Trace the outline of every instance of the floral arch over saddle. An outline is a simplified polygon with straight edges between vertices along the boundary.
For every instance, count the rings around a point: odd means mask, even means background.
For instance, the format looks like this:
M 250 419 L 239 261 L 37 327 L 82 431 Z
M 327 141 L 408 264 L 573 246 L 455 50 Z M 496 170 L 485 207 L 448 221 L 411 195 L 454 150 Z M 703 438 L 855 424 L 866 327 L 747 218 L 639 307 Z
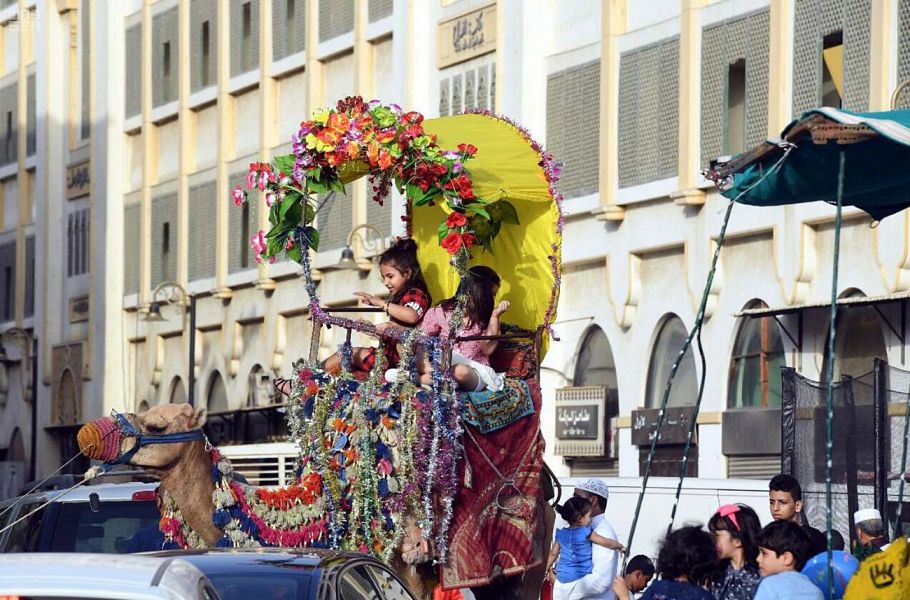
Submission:
M 540 391 L 537 373 L 558 301 L 562 218 L 559 195 L 555 188 L 560 168 L 518 124 L 485 112 L 425 121 L 422 115 L 354 97 L 339 101 L 335 109 L 318 110 L 293 138 L 293 154 L 250 165 L 246 188 L 232 191 L 238 206 L 258 196 L 268 209 L 270 230 L 258 232 L 251 241 L 258 261 L 274 262 L 283 255 L 301 264 L 315 322 L 375 333 L 370 325 L 328 314 L 320 305 L 309 256 L 319 245 L 314 194 L 337 191 L 360 176 L 369 176 L 375 201 L 381 203 L 393 186 L 405 196 L 407 234 L 418 241 L 421 265 L 434 264 L 436 276 L 427 280 L 434 298 L 454 296 L 459 278 L 470 264 L 487 264 L 505 274 L 502 292 L 516 307 L 500 349 L 492 358 L 493 367 L 508 374 L 505 392 L 458 393 L 445 367 L 448 349 L 413 330 L 402 339 L 402 373 L 413 367 L 415 345 L 423 344 L 434 365 L 432 390 L 420 389 L 403 374 L 395 383 L 384 383 L 382 359 L 365 380 L 350 373 L 350 343 L 342 345 L 342 373 L 325 373 L 317 362 L 298 361 L 287 407 L 290 440 L 301 445 L 296 484 L 276 493 L 242 493 L 234 483 L 216 488 L 215 509 L 228 546 L 238 542 L 234 538 L 274 529 L 268 520 L 246 518 L 250 511 L 276 515 L 303 533 L 299 543 L 370 552 L 387 561 L 401 542 L 406 515 L 414 518 L 433 545 L 434 557 L 442 564 L 445 587 L 483 585 L 496 570 L 506 575 L 525 571 L 540 558 L 533 542 L 543 502 L 540 484 L 543 444 L 539 431 Z M 453 332 L 465 302 L 461 296 L 450 327 Z

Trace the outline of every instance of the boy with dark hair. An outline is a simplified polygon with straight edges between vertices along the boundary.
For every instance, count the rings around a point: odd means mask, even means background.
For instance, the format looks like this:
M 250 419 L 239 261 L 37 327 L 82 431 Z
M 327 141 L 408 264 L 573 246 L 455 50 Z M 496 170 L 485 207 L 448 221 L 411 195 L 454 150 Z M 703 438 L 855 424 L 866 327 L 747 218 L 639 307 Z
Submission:
M 655 573 L 655 567 L 650 558 L 644 555 L 636 555 L 630 559 L 626 567 L 623 578 L 630 592 L 635 593 L 639 593 L 645 589 Z
M 759 571 L 763 578 L 753 600 L 823 600 L 823 593 L 800 571 L 810 557 L 810 540 L 801 527 L 792 521 L 778 520 L 766 525 L 759 534 L 758 543 L 760 550 L 758 558 Z
M 803 517 L 803 505 L 801 485 L 797 479 L 791 475 L 782 473 L 773 477 L 769 484 L 769 509 L 774 520 L 780 520 L 791 521 L 802 526 L 810 541 L 810 553 L 806 560 L 819 553 L 827 551 L 827 539 L 824 533 L 810 526 Z

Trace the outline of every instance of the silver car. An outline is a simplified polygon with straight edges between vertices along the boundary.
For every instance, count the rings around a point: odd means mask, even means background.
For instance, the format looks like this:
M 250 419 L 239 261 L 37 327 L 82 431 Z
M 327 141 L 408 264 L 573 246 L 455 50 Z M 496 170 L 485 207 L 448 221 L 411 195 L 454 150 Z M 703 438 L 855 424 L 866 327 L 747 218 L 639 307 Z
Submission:
M 96 554 L 74 553 L 29 553 L 0 555 L 0 596 L 26 597 L 32 600 L 58 600 L 62 598 L 81 598 L 97 600 L 145 600 L 157 599 L 180 600 L 218 600 L 218 595 L 205 575 L 187 561 L 177 558 L 128 555 L 110 555 L 102 557 Z

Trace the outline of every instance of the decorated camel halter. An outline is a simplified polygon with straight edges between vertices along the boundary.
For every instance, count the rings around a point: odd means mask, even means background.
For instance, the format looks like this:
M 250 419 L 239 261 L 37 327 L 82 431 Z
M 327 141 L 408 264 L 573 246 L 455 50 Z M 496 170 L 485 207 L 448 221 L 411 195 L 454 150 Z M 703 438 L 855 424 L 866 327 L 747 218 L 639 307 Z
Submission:
M 99 448 L 100 452 L 92 458 L 97 458 L 107 465 L 117 465 L 127 463 L 143 447 L 156 444 L 183 443 L 206 439 L 204 432 L 201 428 L 188 431 L 163 434 L 150 434 L 141 432 L 133 426 L 124 414 L 112 410 L 112 419 L 98 419 L 87 425 L 85 432 L 92 439 L 88 440 L 95 448 Z M 132 437 L 134 441 L 133 446 L 125 452 L 121 453 L 121 442 L 124 437 Z

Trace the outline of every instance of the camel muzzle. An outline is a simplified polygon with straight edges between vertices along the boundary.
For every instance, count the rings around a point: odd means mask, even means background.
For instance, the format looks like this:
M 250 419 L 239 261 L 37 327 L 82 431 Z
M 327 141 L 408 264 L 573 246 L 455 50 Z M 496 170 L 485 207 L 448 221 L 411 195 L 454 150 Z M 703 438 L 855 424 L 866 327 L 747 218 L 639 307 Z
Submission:
M 121 433 L 120 429 L 112 418 L 104 417 L 93 421 L 81 427 L 77 434 L 77 441 L 80 451 L 89 458 L 107 463 L 112 462 L 120 455 L 120 449 Z

